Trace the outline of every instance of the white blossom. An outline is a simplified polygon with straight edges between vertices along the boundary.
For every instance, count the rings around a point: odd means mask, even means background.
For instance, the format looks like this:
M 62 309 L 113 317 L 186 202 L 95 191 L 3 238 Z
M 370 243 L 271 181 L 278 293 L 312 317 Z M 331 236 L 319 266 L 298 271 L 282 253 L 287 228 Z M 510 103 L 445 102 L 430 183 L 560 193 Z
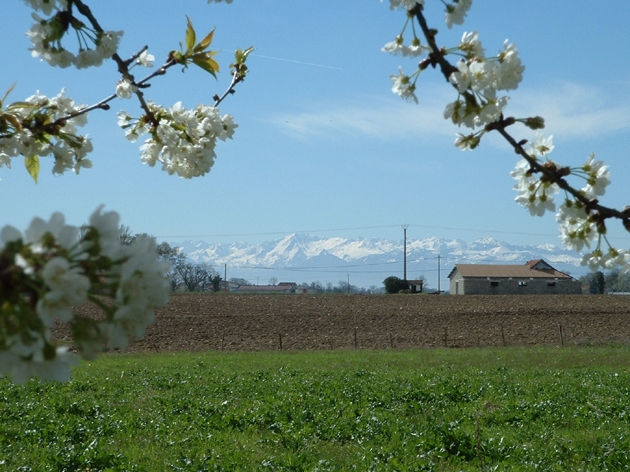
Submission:
M 509 97 L 501 97 L 498 99 L 490 99 L 486 102 L 478 113 L 474 123 L 476 127 L 481 127 L 499 120 L 502 113 L 507 104 Z
M 465 135 L 459 134 L 455 142 L 455 146 L 463 150 L 471 150 L 476 148 L 479 144 L 481 137 L 475 134 Z
M 424 5 L 424 0 L 390 0 L 390 9 L 393 10 L 397 8 L 403 8 L 407 10 L 410 10 L 416 7 L 416 5 Z
M 553 135 L 546 137 L 541 133 L 537 133 L 536 139 L 535 143 L 530 143 L 530 154 L 537 157 L 544 157 L 548 154 L 554 149 L 553 140 Z
M 518 51 L 513 43 L 509 44 L 507 40 L 504 43 L 504 50 L 498 54 L 498 64 L 494 72 L 495 80 L 495 87 L 499 90 L 512 90 L 516 89 L 522 80 L 523 73 L 525 68 L 522 63 L 518 55 Z
M 132 83 L 127 79 L 122 79 L 117 83 L 116 90 L 116 94 L 119 98 L 128 99 L 132 97 L 133 93 L 134 93 L 139 89 Z
M 89 167 L 88 161 L 81 163 L 87 154 L 92 151 L 92 143 L 89 137 L 78 134 L 77 128 L 83 126 L 87 123 L 87 114 L 82 112 L 87 106 L 75 104 L 73 100 L 65 95 L 65 88 L 56 97 L 48 98 L 38 92 L 25 100 L 9 106 L 4 112 L 11 114 L 15 120 L 21 123 L 21 127 L 11 130 L 12 134 L 0 140 L 0 155 L 4 164 L 10 166 L 10 159 L 19 155 L 30 156 L 35 155 L 42 156 L 53 155 L 55 159 L 53 173 L 62 173 L 69 169 L 77 171 L 79 167 Z M 40 121 L 56 122 L 60 124 L 59 131 L 54 134 L 41 133 L 36 135 L 30 130 L 33 114 L 37 114 Z M 69 115 L 76 115 L 69 119 Z
M 625 264 L 627 264 L 630 260 L 630 253 L 624 250 L 620 250 L 610 247 L 605 252 L 599 247 L 591 252 L 583 255 L 581 262 L 582 265 L 587 265 L 591 271 L 596 271 L 602 269 L 611 269 L 621 265 L 623 266 L 621 271 L 627 271 Z
M 415 95 L 415 84 L 410 82 L 410 77 L 405 75 L 402 69 L 403 68 L 399 68 L 399 75 L 390 75 L 390 78 L 393 84 L 392 91 L 407 100 L 410 100 L 418 103 L 417 97 Z
M 432 49 L 428 46 L 422 45 L 416 37 L 409 46 L 405 45 L 402 36 L 397 36 L 397 38 L 393 41 L 384 45 L 382 51 L 395 55 L 399 55 L 403 57 L 416 57 L 421 55 L 426 52 L 430 53 Z
M 7 225 L 0 230 L 0 250 L 8 243 L 20 240 L 23 237 L 21 232 L 13 226 Z
M 583 204 L 576 200 L 566 199 L 564 203 L 559 207 L 556 216 L 556 220 L 560 225 L 560 238 L 565 247 L 570 248 L 578 252 L 582 251 L 584 247 L 589 248 L 598 235 L 597 228 L 590 220 Z
M 120 233 L 120 218 L 117 212 L 111 211 L 103 213 L 103 204 L 94 211 L 90 217 L 89 222 L 90 227 L 94 228 L 98 233 L 98 245 L 101 252 L 108 257 L 113 257 L 119 249 L 120 241 L 119 237 Z
M 78 363 L 78 359 L 73 353 L 69 352 L 67 347 L 57 347 L 55 354 L 55 358 L 50 360 L 45 360 L 39 357 L 35 359 L 26 359 L 21 355 L 13 351 L 13 349 L 6 351 L 0 351 L 0 375 L 10 375 L 14 383 L 19 384 L 23 384 L 27 382 L 29 378 L 33 377 L 45 380 L 52 380 L 62 382 L 67 381 L 70 377 L 70 367 Z M 18 347 L 14 344 L 12 348 Z
M 73 63 L 77 69 L 82 69 L 92 67 L 97 67 L 101 65 L 103 61 L 103 56 L 97 50 L 91 49 L 83 49 L 76 55 Z
M 141 66 L 148 67 L 153 67 L 153 63 L 155 59 L 155 57 L 151 54 L 149 54 L 147 50 L 143 50 L 136 60 L 136 63 Z
M 445 19 L 448 29 L 452 28 L 453 24 L 457 24 L 459 25 L 463 24 L 465 16 L 472 5 L 472 0 L 454 0 L 454 4 L 448 4 L 446 7 L 446 12 Z
M 126 128 L 126 138 L 133 142 L 140 136 L 151 135 L 140 148 L 142 161 L 151 166 L 161 161 L 163 170 L 184 178 L 190 178 L 200 176 L 210 171 L 216 157 L 215 150 L 217 140 L 231 139 L 237 126 L 231 115 L 220 116 L 218 108 L 204 105 L 199 105 L 193 109 L 186 109 L 180 101 L 167 110 L 149 101 L 149 108 L 157 120 L 157 124 L 147 123 L 142 119 L 134 121 L 123 112 L 119 115 L 119 124 Z
M 99 37 L 97 41 L 97 51 L 102 57 L 106 59 L 112 57 L 114 53 L 116 53 L 118 46 L 118 44 L 123 34 L 123 31 L 103 31 L 105 32 L 99 33 Z
M 481 42 L 478 36 L 478 32 L 474 31 L 470 32 L 464 32 L 461 39 L 458 49 L 465 53 L 468 59 L 477 59 L 485 57 L 485 52 Z
M 594 152 L 589 157 L 586 163 L 582 166 L 582 170 L 586 175 L 587 185 L 581 189 L 582 193 L 588 198 L 597 198 L 597 197 L 605 194 L 606 187 L 610 184 L 610 173 L 608 167 L 604 165 L 603 161 L 596 161 Z
M 43 12 L 47 16 L 51 15 L 54 10 L 63 10 L 67 9 L 67 0 L 23 0 L 30 5 L 29 6 L 35 10 L 39 10 Z
M 539 181 L 533 173 L 527 160 L 523 159 L 517 163 L 516 167 L 510 174 L 517 182 L 513 189 L 520 193 L 515 199 L 516 202 L 526 207 L 532 216 L 542 216 L 547 211 L 555 212 L 555 203 L 552 196 L 560 190 L 556 183 L 543 182 Z
M 473 78 L 467 62 L 462 59 L 457 62 L 456 66 L 459 71 L 452 73 L 449 77 L 449 82 L 456 86 L 460 93 L 464 93 L 470 86 Z
M 625 250 L 618 250 L 610 247 L 608 252 L 609 256 L 605 264 L 605 268 L 610 270 L 620 266 L 624 266 L 630 259 L 630 252 Z
M 527 190 L 520 193 L 515 199 L 516 202 L 526 207 L 532 216 L 543 216 L 546 211 L 555 212 L 555 203 L 553 199 L 549 194 L 553 192 L 545 191 L 540 191 L 536 190 L 532 191 Z
M 601 268 L 603 268 L 609 256 L 608 253 L 604 253 L 601 249 L 597 248 L 597 249 L 590 253 L 584 254 L 581 261 L 581 265 L 587 265 L 591 271 L 595 271 Z
M 476 110 L 471 107 L 465 102 L 461 100 L 457 100 L 447 105 L 443 114 L 445 119 L 450 119 L 454 124 L 461 125 L 463 124 L 470 128 L 474 127 L 476 116 Z
M 521 82 L 523 69 L 517 51 L 513 44 L 504 43 L 505 49 L 495 58 L 484 58 L 483 48 L 478 38 L 478 33 L 474 32 L 464 34 L 458 48 L 466 55 L 456 63 L 456 71 L 451 73 L 448 79 L 457 89 L 460 94 L 470 94 L 465 102 L 458 100 L 448 105 L 444 114 L 445 118 L 452 120 L 454 124 L 470 127 L 482 127 L 499 119 L 510 97 L 504 96 L 498 97 L 496 91 L 514 89 Z M 469 3 L 461 1 L 456 4 L 463 8 Z
M 44 379 L 67 380 L 74 357 L 64 348 L 53 349 L 49 329 L 57 321 L 72 322 L 75 316 L 73 307 L 92 301 L 94 292 L 100 297 L 109 297 L 111 302 L 101 305 L 105 316 L 99 320 L 82 319 L 82 323 L 88 323 L 75 336 L 76 347 L 82 356 L 91 358 L 96 356 L 104 343 L 125 349 L 133 339 L 144 335 L 146 328 L 154 319 L 153 309 L 167 303 L 171 285 L 165 275 L 170 268 L 170 262 L 158 260 L 155 240 L 147 236 L 139 236 L 131 246 L 123 246 L 120 239 L 119 215 L 114 212 L 104 212 L 100 206 L 90 217 L 89 223 L 79 237 L 79 229 L 65 224 L 65 217 L 60 213 L 54 213 L 49 220 L 34 218 L 24 234 L 12 227 L 6 226 L 0 230 L 0 254 L 5 262 L 13 257 L 14 270 L 22 270 L 21 277 L 29 279 L 23 287 L 16 287 L 14 296 L 2 302 L 18 315 L 15 335 L 0 331 L 0 375 L 12 375 L 15 382 L 25 382 L 30 376 Z M 42 324 L 33 323 L 33 314 L 40 319 Z
M 49 20 L 43 19 L 34 12 L 32 16 L 35 22 L 26 34 L 32 42 L 31 53 L 33 57 L 38 57 L 53 66 L 64 68 L 73 65 L 79 69 L 101 65 L 104 59 L 110 58 L 117 50 L 120 39 L 123 34 L 123 31 L 107 31 L 99 32 L 96 38 L 82 33 L 84 26 L 81 22 L 72 22 L 66 28 L 73 28 L 83 39 L 77 53 L 73 53 L 60 43 L 68 32 L 61 29 L 61 25 L 53 19 Z M 91 41 L 94 47 L 85 47 L 87 41 Z M 54 6 L 58 9 L 61 4 L 65 10 L 66 2 Z

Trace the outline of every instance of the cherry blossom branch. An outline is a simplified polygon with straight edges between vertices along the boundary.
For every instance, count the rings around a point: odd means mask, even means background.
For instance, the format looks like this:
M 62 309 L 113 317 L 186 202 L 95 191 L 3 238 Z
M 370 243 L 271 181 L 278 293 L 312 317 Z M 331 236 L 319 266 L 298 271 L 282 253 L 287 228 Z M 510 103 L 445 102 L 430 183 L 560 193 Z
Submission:
M 116 92 L 89 106 L 74 106 L 74 102 L 62 93 L 53 99 L 37 94 L 22 102 L 11 103 L 4 112 L 0 101 L 0 145 L 0 166 L 10 167 L 10 158 L 20 155 L 25 157 L 27 170 L 36 182 L 40 169 L 40 156 L 51 154 L 56 158 L 53 173 L 62 173 L 69 168 L 78 173 L 81 167 L 91 167 L 92 162 L 84 157 L 93 149 L 90 139 L 77 133 L 76 127 L 85 125 L 87 113 L 97 109 L 110 110 L 109 102 L 116 98 L 130 98 L 135 95 L 143 112 L 136 120 L 123 111 L 119 115 L 119 126 L 127 130 L 126 136 L 131 142 L 147 132 L 152 135 L 141 147 L 143 162 L 152 166 L 158 161 L 162 163 L 163 170 L 188 178 L 205 174 L 211 167 L 215 157 L 214 148 L 217 141 L 231 138 L 237 125 L 230 115 L 220 116 L 217 107 L 228 95 L 234 94 L 236 85 L 244 80 L 247 73 L 246 59 L 253 48 L 236 50 L 234 63 L 230 64 L 232 80 L 223 94 L 214 96 L 214 107 L 200 105 L 193 110 L 185 110 L 180 101 L 168 110 L 146 99 L 144 89 L 150 86 L 150 81 L 177 63 L 185 68 L 192 63 L 216 77 L 220 65 L 212 57 L 218 53 L 209 49 L 214 36 L 214 29 L 198 41 L 192 22 L 188 17 L 185 44 L 182 50 L 169 52 L 166 62 L 157 70 L 138 81 L 130 70 L 135 64 L 151 67 L 154 59 L 145 46 L 125 61 L 117 52 L 122 31 L 105 31 L 83 0 L 67 0 L 55 6 L 57 13 L 45 21 L 35 14 L 36 23 L 27 33 L 33 44 L 33 54 L 53 66 L 82 68 L 101 65 L 104 59 L 110 58 L 115 62 L 122 77 L 116 85 Z M 185 149 L 173 147 L 175 143 L 165 137 L 162 131 L 169 131 L 171 125 L 184 115 L 193 120 L 179 125 L 179 138 L 188 144 Z M 60 43 L 70 29 L 75 29 L 79 43 L 79 53 L 73 54 Z M 50 10 L 37 3 L 32 6 L 50 15 Z M 213 122 L 215 128 L 201 129 Z M 182 162 L 184 166 L 173 166 L 174 161 Z M 210 118 L 203 124 L 195 120 Z M 181 157 L 173 160 L 173 152 Z M 201 164 L 195 156 L 203 156 Z M 167 127 L 158 133 L 161 124 Z
M 563 177 L 570 173 L 569 168 L 559 168 L 552 162 L 546 163 L 542 163 L 537 160 L 532 158 L 523 147 L 524 141 L 517 142 L 515 138 L 506 131 L 506 127 L 514 123 L 514 119 L 510 118 L 502 119 L 485 127 L 488 131 L 495 130 L 510 144 L 517 154 L 527 160 L 533 172 L 541 173 L 548 181 L 557 184 L 559 188 L 570 194 L 577 200 L 581 202 L 590 213 L 596 211 L 602 224 L 606 218 L 616 218 L 621 220 L 625 228 L 630 231 L 630 207 L 625 207 L 622 211 L 609 207 L 600 204 L 598 199 L 590 199 L 585 196 L 577 189 L 571 186 Z
M 609 218 L 615 218 L 620 220 L 626 230 L 630 231 L 630 205 L 620 210 L 600 204 L 597 198 L 587 198 L 581 191 L 570 185 L 564 177 L 571 173 L 570 168 L 557 166 L 552 161 L 540 162 L 528 153 L 522 146 L 528 141 L 524 140 L 518 141 L 507 132 L 506 128 L 517 121 L 512 117 L 504 118 L 502 114 L 500 119 L 486 125 L 483 131 L 496 131 L 507 141 L 517 154 L 526 160 L 530 167 L 532 173 L 541 173 L 543 180 L 556 185 L 583 204 L 590 217 L 594 219 L 605 229 L 605 220 Z M 457 85 L 451 81 L 452 74 L 459 71 L 446 57 L 446 51 L 438 46 L 436 40 L 437 30 L 429 27 L 423 12 L 423 5 L 418 4 L 407 13 L 415 17 L 419 24 L 423 35 L 431 50 L 427 58 L 420 62 L 419 69 L 424 71 L 429 65 L 435 68 L 439 66 L 442 76 L 457 90 Z M 476 97 L 469 91 L 460 92 L 467 102 L 476 104 Z
M 225 92 L 220 96 L 216 93 L 213 97 L 214 101 L 215 99 L 214 105 L 215 107 L 219 105 L 227 96 L 235 93 L 235 86 L 244 79 L 237 73 L 233 73 L 231 82 Z
M 48 130 L 60 125 L 65 121 L 90 112 L 97 109 L 107 110 L 110 108 L 107 103 L 119 97 L 115 92 L 96 103 L 88 107 L 82 108 L 75 112 L 71 113 L 59 118 L 52 123 L 45 126 L 42 130 Z M 158 69 L 141 80 L 134 85 L 140 86 L 144 85 L 145 87 L 149 85 L 149 81 L 155 77 L 165 74 L 167 69 L 178 63 L 175 60 L 171 58 Z M 143 99 L 140 103 L 144 103 L 143 109 L 148 113 L 151 113 L 146 107 L 146 103 Z

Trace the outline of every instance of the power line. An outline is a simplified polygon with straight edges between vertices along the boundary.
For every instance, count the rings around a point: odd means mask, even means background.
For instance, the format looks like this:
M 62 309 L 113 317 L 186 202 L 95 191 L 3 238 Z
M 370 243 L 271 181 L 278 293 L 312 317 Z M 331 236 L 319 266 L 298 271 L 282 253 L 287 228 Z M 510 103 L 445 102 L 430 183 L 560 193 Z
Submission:
M 249 233 L 225 233 L 211 234 L 189 235 L 161 235 L 155 237 L 157 238 L 188 238 L 211 237 L 224 237 L 247 236 L 285 235 L 305 233 L 314 233 L 338 231 L 347 231 L 371 229 L 377 229 L 397 227 L 399 225 L 381 225 L 379 226 L 370 226 L 346 228 L 316 229 L 293 231 L 279 231 L 271 232 Z
M 224 233 L 208 234 L 186 235 L 158 235 L 157 238 L 188 238 L 211 237 L 259 236 L 276 235 L 286 235 L 304 233 L 317 233 L 337 231 L 348 231 L 374 229 L 393 228 L 400 227 L 400 225 L 377 225 L 373 226 L 352 227 L 342 228 L 314 229 L 309 229 L 290 231 L 281 231 L 248 233 Z M 517 231 L 508 231 L 485 228 L 470 228 L 439 226 L 416 224 L 409 224 L 408 226 L 419 228 L 432 229 L 437 229 L 453 231 L 480 232 L 500 234 L 509 234 L 533 236 L 557 236 L 557 233 L 537 233 Z

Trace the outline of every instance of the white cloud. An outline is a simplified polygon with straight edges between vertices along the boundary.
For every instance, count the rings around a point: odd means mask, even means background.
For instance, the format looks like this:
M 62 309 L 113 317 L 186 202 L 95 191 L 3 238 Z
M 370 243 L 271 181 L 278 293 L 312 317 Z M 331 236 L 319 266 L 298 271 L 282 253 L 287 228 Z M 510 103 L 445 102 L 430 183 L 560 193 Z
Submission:
M 348 136 L 356 137 L 365 136 L 383 139 L 398 139 L 406 137 L 427 135 L 427 137 L 437 134 L 453 137 L 453 128 L 442 117 L 444 107 L 448 100 L 447 89 L 445 89 L 440 100 L 433 98 L 419 106 L 405 102 L 397 97 L 393 96 L 387 99 L 369 97 L 370 105 L 351 103 L 341 105 L 337 103 L 313 106 L 313 111 L 272 115 L 269 120 L 278 127 L 297 138 L 324 137 L 343 139 Z M 428 96 L 435 97 L 435 93 Z
M 607 91 L 588 86 L 571 83 L 558 83 L 543 89 L 524 89 L 514 93 L 513 106 L 511 112 L 517 116 L 531 116 L 538 115 L 545 118 L 545 134 L 552 134 L 563 139 L 576 138 L 589 139 L 593 137 L 630 129 L 630 101 L 626 99 L 619 100 L 620 95 L 616 89 L 613 96 Z
M 364 136 L 380 139 L 422 138 L 433 139 L 437 136 L 453 138 L 457 132 L 468 133 L 468 128 L 458 128 L 442 117 L 446 103 L 455 99 L 455 93 L 446 86 L 430 86 L 424 88 L 424 93 L 417 93 L 421 105 L 410 104 L 393 96 L 389 99 L 369 97 L 364 101 L 370 104 L 340 103 L 317 104 L 313 106 L 313 111 L 277 114 L 267 118 L 271 123 L 297 138 L 325 137 L 335 139 Z M 511 92 L 512 99 L 507 109 L 509 115 L 519 117 L 544 116 L 546 124 L 545 133 L 568 139 L 580 138 L 585 139 L 630 129 L 630 101 L 626 99 L 619 102 L 617 93 L 612 98 L 607 91 L 588 86 L 569 83 L 561 83 L 538 89 L 524 88 Z M 523 129 L 521 135 L 532 134 Z

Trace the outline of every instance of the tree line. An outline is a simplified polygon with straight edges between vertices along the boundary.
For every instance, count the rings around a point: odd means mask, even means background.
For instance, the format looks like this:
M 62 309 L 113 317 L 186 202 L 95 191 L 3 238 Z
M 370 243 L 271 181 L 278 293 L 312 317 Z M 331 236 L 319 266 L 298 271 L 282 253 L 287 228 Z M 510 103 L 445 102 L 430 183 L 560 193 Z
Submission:
M 222 277 L 210 264 L 204 263 L 196 263 L 188 259 L 185 253 L 182 252 L 181 248 L 175 247 L 166 242 L 162 242 L 156 245 L 156 251 L 159 259 L 169 261 L 172 265 L 170 271 L 166 274 L 170 281 L 172 291 L 187 291 L 191 292 L 208 291 L 218 292 L 221 288 Z M 137 238 L 141 236 L 151 236 L 144 233 L 133 234 L 128 227 L 122 225 L 120 238 L 123 245 L 133 245 Z
M 622 273 L 619 268 L 615 268 L 606 273 L 599 271 L 591 272 L 579 278 L 583 285 L 587 287 L 587 292 L 593 294 L 616 293 L 630 293 L 630 272 Z

